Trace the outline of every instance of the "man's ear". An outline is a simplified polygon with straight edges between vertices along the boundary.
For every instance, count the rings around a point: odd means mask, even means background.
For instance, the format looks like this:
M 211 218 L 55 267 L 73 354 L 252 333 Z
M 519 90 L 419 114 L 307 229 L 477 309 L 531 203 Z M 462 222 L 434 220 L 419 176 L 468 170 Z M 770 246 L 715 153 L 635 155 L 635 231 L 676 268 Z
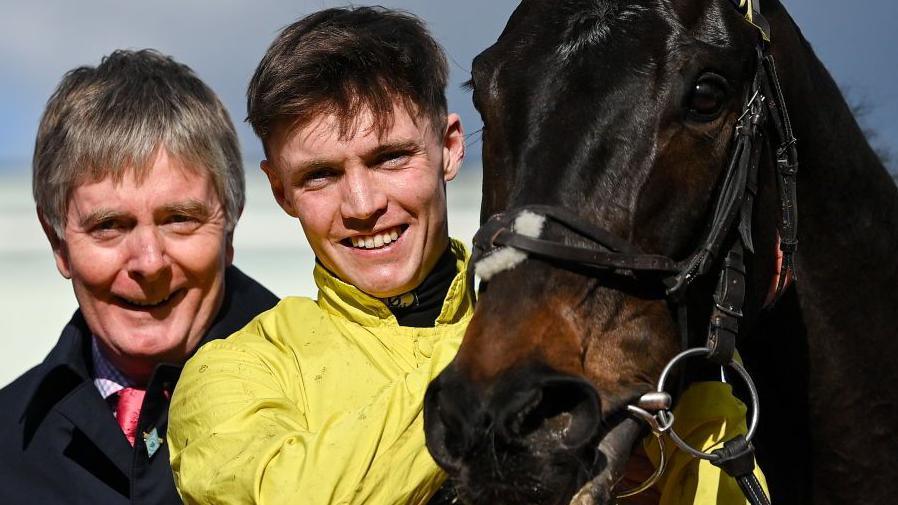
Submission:
M 465 144 L 464 131 L 459 114 L 452 113 L 447 116 L 446 125 L 443 137 L 443 179 L 447 182 L 453 180 L 456 176 L 462 164 L 465 154 Z
M 227 232 L 225 239 L 226 267 L 232 265 L 234 256 L 233 239 L 237 225 L 244 209 L 242 205 L 237 211 L 236 219 L 234 219 L 233 228 Z
M 57 235 L 55 230 L 39 209 L 37 210 L 38 218 L 45 235 L 50 243 L 58 271 L 65 279 L 71 279 L 71 271 L 67 248 L 65 242 Z
M 291 201 L 285 197 L 284 189 L 284 185 L 279 173 L 269 161 L 266 159 L 261 161 L 260 166 L 267 176 L 271 187 L 272 193 L 279 206 L 289 215 L 293 217 L 297 217 Z
M 233 241 L 234 231 L 232 230 L 226 234 L 225 241 L 226 239 L 225 248 L 225 266 L 228 267 L 232 265 L 234 257 L 234 252 Z

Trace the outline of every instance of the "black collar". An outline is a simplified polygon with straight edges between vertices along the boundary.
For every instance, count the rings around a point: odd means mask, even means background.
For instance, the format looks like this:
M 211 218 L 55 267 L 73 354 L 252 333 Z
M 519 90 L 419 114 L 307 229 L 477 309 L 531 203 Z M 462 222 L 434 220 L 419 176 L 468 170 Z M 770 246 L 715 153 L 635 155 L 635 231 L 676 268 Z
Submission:
M 392 312 L 401 326 L 418 327 L 418 328 L 433 327 L 441 311 L 450 286 L 457 273 L 456 264 L 457 260 L 450 247 L 448 247 L 422 283 L 410 292 L 397 296 L 382 300 Z

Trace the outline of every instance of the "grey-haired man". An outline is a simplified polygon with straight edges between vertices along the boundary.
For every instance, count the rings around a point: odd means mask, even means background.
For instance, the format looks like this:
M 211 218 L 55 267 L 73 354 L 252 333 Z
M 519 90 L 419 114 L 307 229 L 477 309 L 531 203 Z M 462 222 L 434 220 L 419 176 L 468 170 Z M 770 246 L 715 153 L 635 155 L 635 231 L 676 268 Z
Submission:
M 234 127 L 218 98 L 185 66 L 152 50 L 114 52 L 95 67 L 81 67 L 68 72 L 47 104 L 38 132 L 33 162 L 33 185 L 38 217 L 50 243 L 59 272 L 71 282 L 80 307 L 63 330 L 59 342 L 43 362 L 0 391 L 0 431 L 0 503 L 52 503 L 155 504 L 180 502 L 171 475 L 166 437 L 168 403 L 180 373 L 181 364 L 205 341 L 225 337 L 277 302 L 273 294 L 232 266 L 232 235 L 244 203 L 244 177 Z

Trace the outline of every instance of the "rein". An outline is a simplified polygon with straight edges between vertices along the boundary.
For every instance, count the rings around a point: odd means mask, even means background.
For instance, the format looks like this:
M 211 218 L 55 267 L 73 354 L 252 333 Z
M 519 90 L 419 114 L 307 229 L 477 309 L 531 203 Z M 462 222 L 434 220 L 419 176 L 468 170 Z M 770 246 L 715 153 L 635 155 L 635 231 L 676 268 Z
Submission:
M 745 298 L 745 252 L 755 253 L 752 235 L 752 216 L 757 190 L 758 171 L 766 126 L 773 134 L 780 213 L 778 227 L 778 275 L 767 302 L 772 303 L 781 296 L 794 272 L 793 257 L 797 247 L 796 177 L 798 166 L 796 144 L 772 55 L 768 52 L 769 28 L 758 8 L 757 0 L 733 0 L 749 22 L 760 30 L 761 38 L 757 50 L 756 72 L 741 114 L 734 129 L 731 154 L 707 233 L 699 247 L 683 260 L 678 261 L 663 255 L 647 254 L 631 243 L 561 207 L 545 205 L 526 205 L 492 216 L 474 235 L 470 277 L 481 262 L 513 250 L 518 259 L 504 267 L 508 270 L 521 261 L 535 258 L 565 267 L 635 276 L 639 281 L 648 275 L 659 279 L 667 300 L 676 310 L 682 351 L 667 364 L 654 391 L 641 397 L 636 405 L 627 406 L 629 412 L 647 423 L 660 445 L 665 434 L 680 448 L 695 457 L 708 460 L 735 478 L 746 497 L 753 505 L 770 505 L 754 473 L 754 450 L 751 444 L 759 418 L 758 394 L 750 375 L 734 357 Z M 702 357 L 719 366 L 732 368 L 747 383 L 752 405 L 748 432 L 724 443 L 722 448 L 706 453 L 691 447 L 677 435 L 673 427 L 672 398 L 667 389 L 672 372 L 685 358 Z M 686 295 L 695 279 L 708 274 L 719 264 L 717 285 L 713 297 L 714 302 L 704 345 L 690 347 Z M 577 246 L 538 237 L 544 222 L 558 224 L 596 246 Z M 618 497 L 632 496 L 651 487 L 663 473 L 665 465 L 662 446 L 662 458 L 653 477 L 636 488 L 617 493 Z M 540 217 L 540 229 L 523 231 L 516 228 L 526 214 Z

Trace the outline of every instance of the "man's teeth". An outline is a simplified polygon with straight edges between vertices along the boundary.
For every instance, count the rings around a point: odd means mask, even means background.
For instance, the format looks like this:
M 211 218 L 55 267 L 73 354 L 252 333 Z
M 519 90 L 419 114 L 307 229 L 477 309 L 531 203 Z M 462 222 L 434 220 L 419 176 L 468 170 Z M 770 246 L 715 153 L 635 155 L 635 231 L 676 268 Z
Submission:
M 132 299 L 123 297 L 124 300 L 129 303 L 138 306 L 148 307 L 155 306 L 159 305 L 165 302 L 171 297 L 171 293 L 164 298 L 158 301 L 152 301 L 144 300 L 146 301 L 136 300 Z
M 398 239 L 400 232 L 398 228 L 394 228 L 377 234 L 364 237 L 351 237 L 351 242 L 354 247 L 368 249 L 380 248 Z

